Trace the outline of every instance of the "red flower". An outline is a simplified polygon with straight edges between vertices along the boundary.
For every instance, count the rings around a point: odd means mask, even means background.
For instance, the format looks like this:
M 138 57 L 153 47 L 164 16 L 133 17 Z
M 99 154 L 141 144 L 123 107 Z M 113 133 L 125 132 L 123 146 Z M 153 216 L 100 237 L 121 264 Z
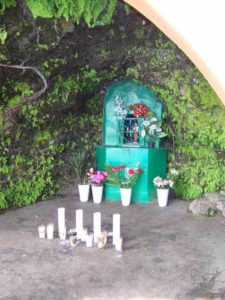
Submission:
M 111 167 L 111 170 L 114 172 L 118 171 L 118 167 Z
M 133 176 L 135 173 L 136 172 L 132 169 L 128 169 L 128 172 L 129 176 Z
M 138 174 L 142 174 L 142 169 L 138 168 L 140 169 L 137 170 Z
M 142 116 L 147 117 L 148 115 L 149 109 L 147 107 L 140 103 L 135 103 L 137 104 L 130 105 L 129 108 L 131 110 L 133 110 L 133 113 L 135 117 L 139 117 Z
M 119 165 L 118 168 L 118 170 L 124 170 L 125 169 L 124 165 Z

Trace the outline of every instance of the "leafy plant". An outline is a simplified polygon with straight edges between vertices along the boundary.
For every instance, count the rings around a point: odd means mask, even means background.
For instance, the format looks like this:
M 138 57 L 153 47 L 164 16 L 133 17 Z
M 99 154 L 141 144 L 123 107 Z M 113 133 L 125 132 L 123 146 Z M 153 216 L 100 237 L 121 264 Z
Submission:
M 70 154 L 67 160 L 67 164 L 65 165 L 69 166 L 70 175 L 74 178 L 76 178 L 77 179 L 79 184 L 84 184 L 87 182 L 88 176 L 87 178 L 87 173 L 91 164 L 91 160 L 90 159 L 91 157 L 89 151 L 82 150 L 78 150 L 71 153 Z
M 3 44 L 5 43 L 5 41 L 7 38 L 8 33 L 7 32 L 4 27 L 0 27 L 0 43 Z
M 31 11 L 34 17 L 51 18 L 59 18 L 63 17 L 67 20 L 71 20 L 78 24 L 83 20 L 88 26 L 93 27 L 99 25 L 105 25 L 110 23 L 111 21 L 117 5 L 117 0 L 100 0 L 96 1 L 82 0 L 47 0 L 49 1 L 41 0 L 27 0 L 27 5 Z

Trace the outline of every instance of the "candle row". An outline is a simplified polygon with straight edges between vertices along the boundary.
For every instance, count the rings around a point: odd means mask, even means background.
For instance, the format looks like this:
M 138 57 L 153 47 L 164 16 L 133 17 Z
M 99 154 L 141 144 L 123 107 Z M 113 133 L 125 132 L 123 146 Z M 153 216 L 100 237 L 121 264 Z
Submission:
M 76 245 L 78 240 L 85 242 L 87 247 L 93 247 L 93 242 L 97 244 L 98 248 L 104 248 L 107 242 L 107 238 L 108 234 L 106 230 L 102 231 L 101 228 L 101 213 L 96 211 L 93 215 L 93 234 L 88 234 L 87 228 L 83 228 L 83 210 L 78 208 L 75 212 L 75 220 L 76 228 L 69 231 L 69 237 L 71 245 Z M 113 230 L 112 234 L 113 238 L 113 244 L 118 251 L 122 251 L 122 246 L 123 240 L 120 233 L 120 214 L 114 214 L 112 219 L 113 225 Z M 65 213 L 65 209 L 66 208 L 62 207 L 58 209 L 58 235 L 61 240 L 66 240 L 66 226 Z M 51 223 L 46 226 L 41 224 L 38 229 L 40 238 L 45 238 L 47 230 L 47 239 L 53 239 L 54 231 L 54 224 Z

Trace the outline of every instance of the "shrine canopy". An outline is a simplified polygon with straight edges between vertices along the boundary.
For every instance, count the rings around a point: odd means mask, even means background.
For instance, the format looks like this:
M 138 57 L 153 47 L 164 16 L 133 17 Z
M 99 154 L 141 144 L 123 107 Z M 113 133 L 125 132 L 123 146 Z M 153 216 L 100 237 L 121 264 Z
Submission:
M 177 44 L 199 69 L 214 89 L 224 104 L 225 104 L 225 39 L 224 31 L 225 27 L 225 0 L 123 0 L 135 8 L 152 22 L 170 38 L 173 42 Z
M 131 104 L 140 103 L 144 105 L 150 109 L 158 120 L 162 118 L 162 112 L 163 106 L 162 102 L 158 100 L 156 95 L 146 86 L 142 85 L 131 80 L 118 80 L 110 85 L 105 96 L 104 105 L 103 130 L 103 145 L 112 146 L 118 146 L 119 144 L 118 133 L 120 132 L 118 119 L 116 115 L 115 109 L 115 105 L 116 99 L 120 99 L 125 107 L 126 110 Z

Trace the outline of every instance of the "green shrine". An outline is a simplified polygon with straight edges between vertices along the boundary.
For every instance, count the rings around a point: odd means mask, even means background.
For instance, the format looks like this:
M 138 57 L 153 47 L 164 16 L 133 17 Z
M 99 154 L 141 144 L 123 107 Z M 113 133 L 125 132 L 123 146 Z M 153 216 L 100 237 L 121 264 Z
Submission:
M 97 146 L 96 153 L 97 170 L 102 170 L 107 166 L 115 166 L 122 165 L 133 168 L 136 164 L 140 164 L 140 166 L 143 171 L 132 191 L 132 202 L 149 202 L 156 199 L 156 190 L 153 184 L 153 178 L 157 176 L 166 177 L 166 172 L 167 150 L 161 147 L 160 143 L 160 139 L 163 135 L 161 128 L 157 125 L 160 121 L 162 117 L 163 106 L 162 102 L 158 100 L 155 94 L 151 92 L 149 88 L 130 80 L 120 80 L 113 83 L 107 90 L 104 101 L 103 132 L 103 142 L 101 146 Z M 103 199 L 110 201 L 117 201 L 121 199 L 119 187 L 105 184 Z

